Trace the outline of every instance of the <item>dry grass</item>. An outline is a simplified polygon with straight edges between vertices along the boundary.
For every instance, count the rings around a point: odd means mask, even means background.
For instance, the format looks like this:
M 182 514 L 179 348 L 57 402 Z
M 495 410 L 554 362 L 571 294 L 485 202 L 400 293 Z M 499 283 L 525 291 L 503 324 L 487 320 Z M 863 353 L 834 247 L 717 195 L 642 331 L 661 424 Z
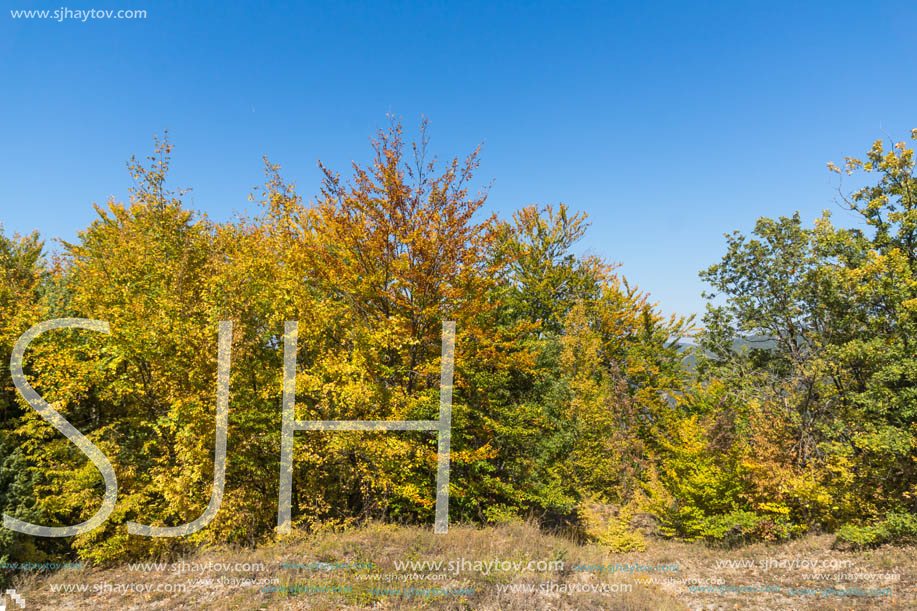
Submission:
M 597 545 L 581 545 L 565 537 L 544 533 L 532 524 L 514 523 L 493 527 L 453 526 L 448 535 L 434 535 L 429 528 L 374 524 L 358 528 L 303 537 L 293 536 L 257 549 L 209 549 L 184 558 L 185 563 L 264 563 L 265 571 L 182 572 L 132 571 L 126 568 L 66 570 L 44 577 L 23 577 L 14 585 L 27 598 L 27 608 L 58 609 L 459 609 L 493 610 L 604 609 L 665 611 L 671 609 L 917 609 L 917 547 L 887 547 L 861 552 L 832 550 L 833 536 L 812 537 L 782 545 L 756 544 L 733 550 L 718 550 L 700 545 L 652 539 L 646 551 L 617 554 Z M 394 561 L 449 561 L 463 558 L 469 561 L 563 560 L 564 570 L 537 572 L 493 571 L 486 575 L 466 569 L 441 581 L 379 582 L 360 580 L 360 576 L 395 573 Z M 778 561 L 791 559 L 853 561 L 847 569 L 817 569 L 824 573 L 900 573 L 900 580 L 845 582 L 803 580 L 804 569 L 717 568 L 717 560 L 762 560 L 768 558 Z M 261 591 L 260 585 L 191 584 L 188 580 L 221 578 L 277 579 L 282 586 L 351 586 L 350 593 L 288 594 Z M 181 593 L 54 593 L 51 584 L 104 584 L 186 584 L 187 590 Z M 645 584 L 634 580 L 638 578 L 677 579 L 721 579 L 729 586 L 782 586 L 783 593 L 696 593 L 683 583 Z M 786 588 L 853 587 L 892 589 L 892 596 L 846 598 L 788 595 Z M 615 564 L 678 564 L 678 573 L 598 573 L 572 570 L 575 565 L 608 565 Z M 540 593 L 537 583 L 562 584 L 627 584 L 633 588 L 627 593 Z M 371 588 L 474 588 L 475 595 L 430 597 L 373 595 Z M 319 571 L 280 568 L 284 562 L 374 563 L 373 569 Z M 536 584 L 535 593 L 500 592 L 501 584 Z

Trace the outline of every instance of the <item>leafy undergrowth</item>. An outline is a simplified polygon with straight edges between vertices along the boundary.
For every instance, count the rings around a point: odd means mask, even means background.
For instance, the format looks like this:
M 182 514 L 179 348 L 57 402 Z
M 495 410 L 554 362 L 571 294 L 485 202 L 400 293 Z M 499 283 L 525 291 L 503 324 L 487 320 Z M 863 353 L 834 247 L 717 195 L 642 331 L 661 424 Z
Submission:
M 645 550 L 617 554 L 598 544 L 581 544 L 563 536 L 543 532 L 533 524 L 515 522 L 489 527 L 453 526 L 447 535 L 436 535 L 428 528 L 378 524 L 305 536 L 294 535 L 257 548 L 203 549 L 183 558 L 162 559 L 162 566 L 67 569 L 48 575 L 20 575 L 13 586 L 25 597 L 27 608 L 60 609 L 460 609 L 490 610 L 609 609 L 657 610 L 692 609 L 917 609 L 917 546 L 887 546 L 861 551 L 835 549 L 833 536 L 814 536 L 784 544 L 758 544 L 727 550 L 669 540 L 649 539 Z M 443 562 L 441 569 L 417 566 L 396 568 L 396 562 Z M 771 592 L 736 592 L 736 588 L 770 586 Z M 891 591 L 880 595 L 853 594 L 851 589 Z M 609 570 L 615 565 L 642 565 L 635 570 Z M 433 589 L 466 591 L 460 594 L 430 594 Z M 86 586 L 86 592 L 61 592 L 61 588 Z M 531 565 L 530 570 L 511 568 L 505 562 Z M 730 592 L 715 591 L 714 585 L 731 586 Z M 690 591 L 699 581 L 708 591 Z M 152 591 L 122 593 L 128 587 Z M 604 587 L 608 592 L 581 591 Z

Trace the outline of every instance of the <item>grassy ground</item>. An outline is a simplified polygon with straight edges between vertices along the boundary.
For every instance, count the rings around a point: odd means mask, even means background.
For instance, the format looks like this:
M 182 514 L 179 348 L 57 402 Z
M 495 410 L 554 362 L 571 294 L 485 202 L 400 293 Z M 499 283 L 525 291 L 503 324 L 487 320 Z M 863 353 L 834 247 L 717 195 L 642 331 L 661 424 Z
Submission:
M 341 532 L 289 538 L 255 549 L 210 549 L 179 559 L 169 559 L 164 567 L 62 570 L 47 576 L 20 576 L 14 586 L 25 598 L 28 609 L 478 609 L 483 610 L 622 609 L 663 611 L 673 609 L 917 609 L 917 547 L 891 546 L 860 552 L 834 550 L 832 536 L 815 536 L 785 544 L 758 544 L 727 550 L 664 540 L 650 540 L 646 551 L 615 554 L 597 545 L 581 545 L 567 538 L 541 532 L 533 524 L 515 523 L 492 527 L 453 526 L 447 535 L 433 535 L 432 529 L 374 524 Z M 536 561 L 529 571 L 474 566 L 474 562 Z M 444 561 L 442 570 L 395 568 L 395 561 Z M 702 586 L 731 586 L 734 591 L 690 591 L 691 580 L 699 580 Z M 851 588 L 892 590 L 879 596 L 852 595 Z M 465 590 L 464 594 L 429 595 L 432 588 Z M 735 592 L 740 587 L 771 586 L 771 592 Z M 89 586 L 86 592 L 54 592 L 54 588 L 83 586 Z M 614 565 L 644 565 L 633 572 L 609 570 Z M 824 595 L 824 588 L 848 589 L 847 596 Z M 610 592 L 570 592 L 605 585 Z M 539 570 L 538 561 L 558 563 L 549 570 Z M 148 592 L 121 593 L 126 587 L 153 589 Z M 648 571 L 645 567 L 667 565 L 669 571 Z M 215 567 L 220 565 L 250 564 L 256 567 Z M 791 593 L 788 588 L 809 588 L 809 592 Z M 814 561 L 823 567 L 811 570 L 805 565 Z M 284 563 L 304 565 L 299 568 L 283 568 Z M 831 576 L 813 579 L 813 572 Z M 165 592 L 183 586 L 184 592 Z M 899 574 L 898 578 L 875 574 Z

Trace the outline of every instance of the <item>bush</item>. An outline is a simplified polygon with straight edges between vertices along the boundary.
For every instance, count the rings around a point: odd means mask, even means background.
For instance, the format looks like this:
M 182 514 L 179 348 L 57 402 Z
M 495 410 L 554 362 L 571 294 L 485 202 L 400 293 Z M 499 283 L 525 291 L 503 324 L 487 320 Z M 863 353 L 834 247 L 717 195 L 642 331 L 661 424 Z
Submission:
M 634 513 L 632 507 L 627 506 L 619 508 L 611 505 L 595 502 L 582 502 L 577 508 L 577 514 L 581 521 L 584 532 L 587 537 L 609 547 L 614 551 L 618 552 L 641 551 L 646 549 L 646 542 L 641 532 L 630 525 Z
M 846 524 L 839 529 L 836 534 L 838 541 L 851 544 L 860 547 L 875 546 L 887 543 L 899 543 L 917 542 L 917 514 L 900 512 L 894 512 L 886 515 L 886 519 L 871 525 L 864 525 Z

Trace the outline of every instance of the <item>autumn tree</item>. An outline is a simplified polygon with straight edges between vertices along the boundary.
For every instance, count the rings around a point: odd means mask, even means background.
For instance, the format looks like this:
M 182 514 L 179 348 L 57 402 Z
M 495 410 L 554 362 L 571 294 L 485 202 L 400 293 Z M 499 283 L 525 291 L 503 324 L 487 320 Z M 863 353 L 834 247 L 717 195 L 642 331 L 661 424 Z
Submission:
M 881 142 L 875 142 L 865 161 L 848 157 L 843 170 L 829 163 L 831 170 L 850 174 L 861 171 L 878 175 L 876 182 L 841 198 L 846 207 L 861 218 L 870 231 L 835 227 L 827 212 L 810 229 L 803 226 L 800 217 L 759 220 L 751 238 L 733 233 L 722 261 L 700 274 L 726 302 L 708 309 L 700 370 L 703 375 L 723 381 L 722 405 L 708 421 L 732 439 L 729 451 L 739 451 L 747 470 L 736 502 L 759 517 L 779 518 L 799 525 L 833 528 L 863 542 L 882 530 L 875 523 L 911 524 L 916 533 L 915 476 L 917 364 L 913 344 L 917 290 L 914 245 L 917 216 L 913 153 L 903 142 L 886 152 Z M 727 420 L 725 405 L 740 413 L 757 413 L 756 425 L 746 418 Z M 781 474 L 779 491 L 764 482 L 775 472 Z
M 38 234 L 5 236 L 0 226 L 0 363 L 4 364 L 0 381 L 0 507 L 4 512 L 21 520 L 40 521 L 47 518 L 41 508 L 36 506 L 35 488 L 41 484 L 42 478 L 40 473 L 31 468 L 33 463 L 22 444 L 23 440 L 17 430 L 24 412 L 16 393 L 8 367 L 12 347 L 22 333 L 45 317 L 48 310 L 47 299 L 51 286 L 51 275 L 44 251 L 44 245 Z M 4 529 L 0 535 L 0 560 L 6 562 L 39 560 L 48 552 L 60 548 L 46 541 L 42 542 Z

